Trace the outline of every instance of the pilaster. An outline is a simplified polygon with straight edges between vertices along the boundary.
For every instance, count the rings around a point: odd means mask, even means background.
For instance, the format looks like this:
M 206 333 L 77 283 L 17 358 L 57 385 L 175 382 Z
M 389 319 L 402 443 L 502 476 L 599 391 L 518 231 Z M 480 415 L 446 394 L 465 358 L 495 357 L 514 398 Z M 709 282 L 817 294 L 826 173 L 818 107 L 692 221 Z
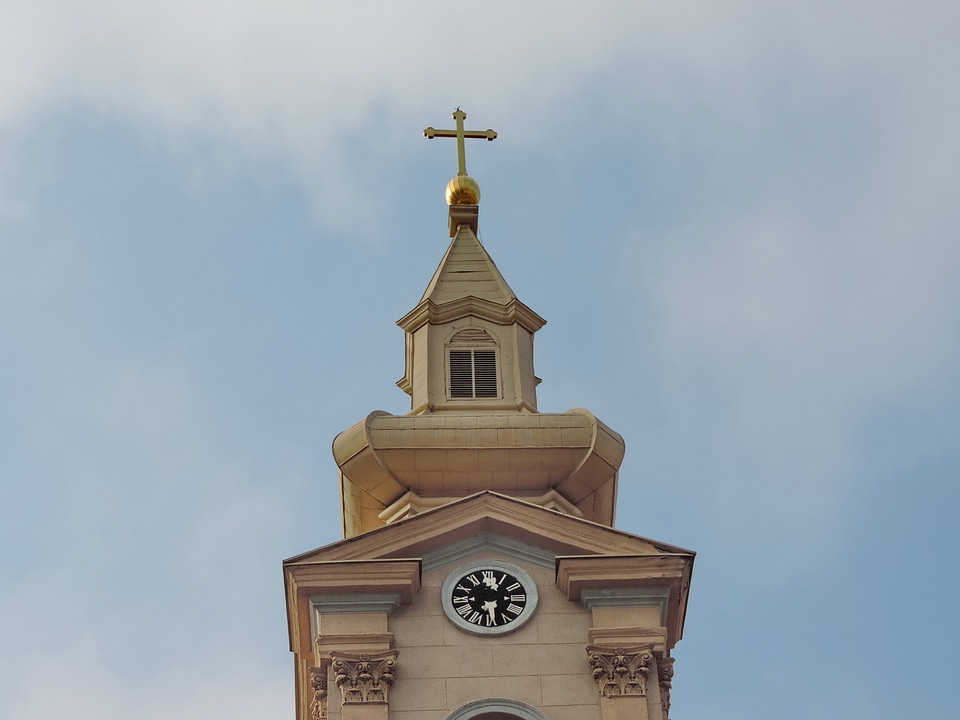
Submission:
M 310 689 L 311 693 L 309 704 L 309 716 L 310 720 L 326 720 L 327 716 L 328 680 L 328 669 L 326 665 L 322 665 L 309 668 Z
M 410 603 L 420 586 L 420 560 L 367 560 L 336 562 L 293 561 L 285 566 L 292 649 L 299 669 L 297 719 L 302 720 L 325 720 L 330 716 L 344 720 L 388 720 L 389 689 L 394 683 L 398 653 L 393 644 L 393 636 L 388 630 L 388 617 L 401 605 Z M 333 712 L 330 702 L 337 703 Z
M 600 695 L 601 713 L 604 720 L 649 720 L 649 706 L 647 689 L 651 670 L 656 678 L 655 663 L 652 646 L 642 645 L 615 646 L 599 645 L 589 645 L 587 649 L 588 660 Z
M 371 653 L 361 652 L 331 652 L 331 666 L 335 681 L 341 692 L 341 720 L 387 720 L 389 711 L 389 692 L 394 683 L 398 652 L 393 650 Z
M 658 680 L 661 702 L 662 720 L 669 720 L 670 700 L 670 695 L 672 687 L 672 680 L 674 673 L 674 658 L 670 657 L 664 657 L 659 660 L 658 665 Z
M 665 652 L 669 652 L 681 638 L 682 634 L 694 554 L 678 550 L 677 552 L 661 552 L 641 555 L 577 556 L 561 556 L 556 559 L 556 580 L 558 588 L 572 601 L 579 602 L 593 613 L 595 621 L 602 618 L 600 627 L 614 627 L 619 621 L 626 627 L 639 625 L 660 628 L 665 632 Z

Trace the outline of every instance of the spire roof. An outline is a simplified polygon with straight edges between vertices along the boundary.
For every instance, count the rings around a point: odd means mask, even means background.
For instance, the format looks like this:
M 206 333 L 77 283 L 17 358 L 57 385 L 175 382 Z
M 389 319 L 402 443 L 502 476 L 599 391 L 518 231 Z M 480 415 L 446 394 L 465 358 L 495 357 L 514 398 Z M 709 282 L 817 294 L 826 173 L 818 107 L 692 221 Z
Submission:
M 421 298 L 421 302 L 428 299 L 438 305 L 470 296 L 502 305 L 518 299 L 469 225 L 460 225 L 453 239 Z

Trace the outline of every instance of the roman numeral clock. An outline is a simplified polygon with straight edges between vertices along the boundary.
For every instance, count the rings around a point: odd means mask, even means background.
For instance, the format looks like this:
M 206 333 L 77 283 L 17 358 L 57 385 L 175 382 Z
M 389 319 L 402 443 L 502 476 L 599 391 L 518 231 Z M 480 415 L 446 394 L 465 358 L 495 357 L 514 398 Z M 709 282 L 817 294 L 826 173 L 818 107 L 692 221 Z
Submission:
M 514 631 L 528 621 L 533 615 L 538 599 L 536 584 L 527 572 L 512 564 L 493 559 L 473 561 L 457 568 L 448 575 L 442 586 L 441 598 L 444 611 L 449 620 L 464 631 L 478 635 L 499 635 Z

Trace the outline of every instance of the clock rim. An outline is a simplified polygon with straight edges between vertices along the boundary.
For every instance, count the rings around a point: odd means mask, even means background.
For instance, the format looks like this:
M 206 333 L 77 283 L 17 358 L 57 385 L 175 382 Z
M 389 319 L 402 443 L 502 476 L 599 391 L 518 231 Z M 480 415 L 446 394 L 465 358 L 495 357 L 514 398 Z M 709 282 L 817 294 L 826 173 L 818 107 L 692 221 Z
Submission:
M 472 560 L 459 566 L 447 574 L 441 589 L 441 600 L 445 614 L 450 621 L 460 629 L 473 635 L 486 636 L 497 636 L 511 633 L 527 623 L 532 617 L 537 606 L 539 598 L 537 586 L 531 574 L 515 564 L 497 559 Z M 476 625 L 467 621 L 458 614 L 453 606 L 452 592 L 458 582 L 471 573 L 485 569 L 499 570 L 513 575 L 523 585 L 527 599 L 524 609 L 518 617 L 506 625 L 489 627 Z

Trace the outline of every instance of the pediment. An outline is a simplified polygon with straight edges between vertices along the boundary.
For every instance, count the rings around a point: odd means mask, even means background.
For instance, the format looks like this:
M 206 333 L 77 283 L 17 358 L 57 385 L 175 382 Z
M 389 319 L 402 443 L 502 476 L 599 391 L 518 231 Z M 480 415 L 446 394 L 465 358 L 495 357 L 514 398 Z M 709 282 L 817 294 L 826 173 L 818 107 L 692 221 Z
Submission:
M 691 551 L 621 531 L 491 491 L 484 491 L 379 528 L 285 560 L 284 564 L 291 648 L 300 653 L 306 639 L 313 636 L 309 606 L 328 594 L 339 605 L 359 606 L 374 599 L 381 604 L 406 604 L 418 593 L 423 573 L 457 563 L 462 559 L 484 553 L 554 570 L 557 588 L 571 601 L 586 607 L 659 606 L 668 649 L 681 638 L 694 555 Z
M 511 544 L 521 552 L 540 557 L 539 565 L 561 556 L 598 555 L 681 555 L 693 558 L 693 552 L 604 526 L 490 491 L 484 491 L 377 529 L 291 558 L 284 562 L 285 567 L 310 563 L 384 559 L 421 558 L 426 562 L 447 552 L 455 553 L 458 546 L 478 542 L 494 542 Z

